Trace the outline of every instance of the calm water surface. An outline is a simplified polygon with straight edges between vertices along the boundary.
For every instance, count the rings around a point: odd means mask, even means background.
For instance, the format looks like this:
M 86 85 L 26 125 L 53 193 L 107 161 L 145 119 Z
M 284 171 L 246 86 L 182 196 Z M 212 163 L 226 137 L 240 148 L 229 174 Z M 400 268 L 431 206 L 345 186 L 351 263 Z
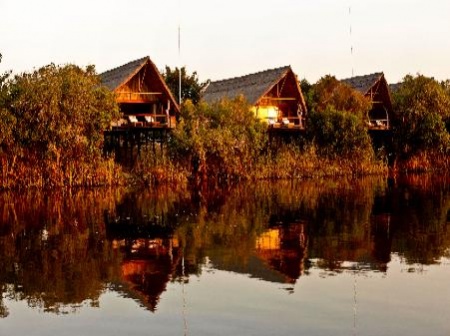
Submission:
M 335 335 L 450 335 L 450 177 L 440 176 L 413 176 L 394 179 L 374 179 L 242 185 L 225 190 L 175 191 L 164 188 L 152 191 L 101 190 L 77 192 L 39 193 L 0 193 L 0 335 Z

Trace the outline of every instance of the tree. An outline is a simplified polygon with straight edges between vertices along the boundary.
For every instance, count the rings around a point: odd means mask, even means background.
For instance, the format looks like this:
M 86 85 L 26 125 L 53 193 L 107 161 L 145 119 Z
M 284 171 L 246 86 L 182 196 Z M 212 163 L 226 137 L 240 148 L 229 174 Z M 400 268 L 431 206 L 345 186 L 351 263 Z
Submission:
M 367 118 L 367 114 L 371 107 L 371 102 L 363 95 L 346 84 L 339 81 L 333 76 L 328 75 L 323 77 L 309 90 L 308 101 L 310 107 L 317 112 L 321 112 L 331 107 L 339 111 L 346 111 L 358 115 L 361 119 L 366 120 Z
M 54 152 L 65 156 L 69 159 L 96 152 L 102 148 L 102 131 L 107 128 L 114 117 L 118 117 L 118 108 L 113 93 L 102 87 L 93 67 L 88 67 L 84 70 L 74 65 L 58 66 L 51 64 L 29 73 L 25 73 L 14 77 L 8 84 L 7 107 L 12 115 L 18 120 L 14 131 L 15 141 L 20 144 L 43 154 Z
M 200 83 L 195 71 L 190 75 L 188 75 L 186 68 L 182 66 L 181 71 L 181 101 L 191 100 L 196 105 L 200 99 L 202 89 L 207 85 L 209 81 L 204 82 Z M 165 70 L 162 74 L 167 84 L 174 96 L 178 98 L 179 94 L 179 68 L 174 68 L 173 70 L 168 66 L 166 66 Z
M 346 159 L 359 160 L 373 157 L 373 152 L 370 138 L 363 120 L 353 113 L 345 111 L 336 110 L 333 106 L 328 106 L 325 110 L 318 112 L 314 110 L 310 113 L 308 121 L 308 132 L 309 136 L 318 149 L 319 154 L 332 159 L 340 157 Z
M 420 152 L 426 151 L 444 154 L 448 153 L 450 145 L 449 133 L 446 129 L 446 124 L 450 119 L 450 96 L 447 84 L 438 82 L 432 78 L 421 75 L 414 76 L 408 75 L 403 80 L 403 82 L 398 91 L 394 93 L 394 126 L 397 151 L 405 158 Z
M 309 102 L 308 97 L 313 86 L 306 78 L 303 78 L 299 83 L 301 91 L 306 100 L 307 105 Z M 311 110 L 311 106 L 308 105 L 308 110 Z
M 85 69 L 72 65 L 57 66 L 50 64 L 32 72 L 20 74 L 8 79 L 1 87 L 1 121 L 7 132 L 9 137 L 1 136 L 0 141 L 4 144 L 10 142 L 15 146 L 2 146 L 7 148 L 6 161 L 0 163 L 2 170 L 9 166 L 8 171 L 16 173 L 12 177 L 20 181 L 44 181 L 35 183 L 57 185 L 78 183 L 99 183 L 92 181 L 90 176 L 107 176 L 114 165 L 110 165 L 102 158 L 103 150 L 103 132 L 114 118 L 119 117 L 119 110 L 113 93 L 102 86 L 93 66 L 89 66 Z M 19 177 L 18 171 L 17 164 L 21 164 L 21 171 L 23 175 Z M 105 170 L 96 172 L 96 168 Z
M 0 136 L 0 152 L 4 148 L 9 146 L 13 143 L 12 132 L 15 125 L 15 119 L 7 109 L 6 106 L 7 89 L 6 82 L 10 75 L 10 71 L 0 75 Z M 0 52 L 0 64 L 2 59 L 2 55 Z
M 185 167 L 191 167 L 192 174 L 203 180 L 207 179 L 214 180 L 228 180 L 238 178 L 244 178 L 248 176 L 266 142 L 266 126 L 257 119 L 245 100 L 242 96 L 232 100 L 222 100 L 211 105 L 201 102 L 195 106 L 189 99 L 182 105 L 180 122 L 173 134 L 172 153 Z
M 443 88 L 448 97 L 450 98 L 450 80 L 447 79 L 447 80 L 441 82 L 441 85 Z M 449 132 L 450 134 L 450 117 L 447 117 L 445 121 L 446 122 L 446 126 L 447 132 Z
M 313 142 L 321 155 L 331 158 L 343 157 L 349 159 L 360 160 L 363 158 L 371 158 L 373 153 L 371 142 L 366 126 L 367 114 L 371 107 L 370 101 L 360 93 L 349 86 L 339 81 L 334 77 L 329 75 L 322 78 L 309 90 L 308 101 L 311 108 L 307 123 L 308 136 Z

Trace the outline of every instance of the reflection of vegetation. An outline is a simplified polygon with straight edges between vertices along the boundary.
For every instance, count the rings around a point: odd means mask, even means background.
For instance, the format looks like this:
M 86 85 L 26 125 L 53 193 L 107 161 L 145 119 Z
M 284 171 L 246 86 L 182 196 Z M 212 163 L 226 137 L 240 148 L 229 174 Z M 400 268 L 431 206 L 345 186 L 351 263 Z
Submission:
M 190 265 L 203 262 L 205 255 L 213 259 L 213 263 L 217 263 L 226 268 L 236 264 L 245 265 L 248 261 L 254 247 L 257 236 L 263 232 L 268 220 L 267 210 L 269 206 L 267 199 L 255 197 L 255 189 L 244 186 L 229 191 L 224 198 L 219 201 L 215 195 L 210 195 L 211 202 L 200 203 L 196 212 L 196 217 L 186 221 L 175 233 L 185 250 L 186 258 Z
M 305 209 L 305 214 L 311 224 L 309 228 L 310 240 L 310 258 L 321 258 L 320 267 L 332 269 L 341 269 L 343 261 L 355 261 L 362 264 L 368 263 L 377 268 L 376 264 L 380 262 L 372 257 L 372 240 L 370 222 L 370 218 L 374 194 L 377 187 L 383 187 L 382 180 L 369 180 L 354 181 L 343 188 L 327 188 L 320 193 L 316 207 L 311 209 Z
M 114 271 L 118 267 L 111 267 L 120 261 L 111 251 L 109 244 L 104 238 L 103 210 L 113 205 L 115 195 L 111 194 L 101 195 L 96 192 L 79 194 L 59 194 L 40 197 L 36 195 L 23 195 L 3 194 L 0 203 L 2 210 L 0 244 L 1 248 L 0 259 L 0 285 L 10 300 L 26 300 L 30 306 L 50 312 L 61 313 L 75 309 L 87 299 L 91 305 L 98 305 L 97 299 L 104 288 L 104 283 L 115 276 Z
M 395 225 L 392 229 L 394 237 L 392 241 L 392 250 L 399 253 L 405 258 L 408 263 L 416 263 L 429 264 L 436 263 L 442 257 L 449 257 L 450 238 L 449 221 L 450 206 L 449 185 L 448 177 L 444 177 L 422 176 L 419 181 L 417 178 L 411 177 L 400 180 L 396 189 L 392 190 L 390 197 L 390 204 Z
M 20 195 L 9 193 L 0 195 L 0 287 L 6 299 L 27 301 L 30 306 L 54 313 L 65 313 L 85 304 L 97 305 L 100 294 L 107 288 L 134 299 L 153 312 L 156 308 L 161 296 L 170 281 L 187 281 L 190 274 L 200 275 L 205 262 L 218 269 L 242 273 L 269 281 L 293 283 L 313 266 L 340 273 L 347 268 L 386 271 L 393 252 L 408 264 L 429 264 L 438 262 L 441 257 L 449 257 L 450 233 L 448 229 L 450 208 L 449 177 L 422 177 L 387 180 L 378 178 L 347 180 L 316 180 L 275 183 L 245 184 L 225 190 L 175 191 L 165 188 L 152 191 L 128 192 L 95 191 L 79 193 L 34 194 Z M 8 316 L 7 300 L 0 301 L 0 316 Z

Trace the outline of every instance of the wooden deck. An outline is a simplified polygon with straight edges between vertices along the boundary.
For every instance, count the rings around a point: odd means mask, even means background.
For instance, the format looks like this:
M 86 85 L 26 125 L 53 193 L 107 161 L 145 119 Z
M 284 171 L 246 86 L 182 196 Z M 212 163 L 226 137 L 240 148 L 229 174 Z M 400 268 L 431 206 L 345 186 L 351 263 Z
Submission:
M 283 143 L 289 143 L 294 142 L 301 138 L 305 136 L 306 132 L 305 128 L 301 125 L 297 125 L 290 123 L 286 125 L 281 124 L 273 124 L 268 127 L 269 144 L 277 146 Z
M 299 125 L 289 124 L 290 125 L 271 124 L 273 125 L 269 125 L 268 130 L 269 132 L 276 133 L 296 133 L 305 131 L 305 129 L 303 126 Z

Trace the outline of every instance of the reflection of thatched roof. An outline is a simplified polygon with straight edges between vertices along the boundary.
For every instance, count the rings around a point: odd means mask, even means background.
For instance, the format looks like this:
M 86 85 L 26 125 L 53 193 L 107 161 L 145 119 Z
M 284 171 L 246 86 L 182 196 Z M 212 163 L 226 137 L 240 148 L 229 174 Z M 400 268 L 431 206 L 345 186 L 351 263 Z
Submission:
M 381 72 L 377 72 L 379 73 L 368 74 L 370 75 L 359 76 L 348 78 L 340 81 L 350 86 L 358 91 L 363 94 L 365 94 L 385 75 Z
M 123 261 L 121 265 L 121 277 L 118 284 L 112 289 L 125 296 L 133 299 L 150 311 L 155 312 L 161 296 L 166 290 L 167 284 L 173 277 L 180 262 L 181 256 L 177 248 L 173 248 L 167 240 L 138 239 L 136 240 L 126 240 L 121 247 L 122 242 L 115 241 L 124 255 Z
M 290 65 L 278 68 L 264 71 L 240 77 L 211 82 L 204 91 L 203 98 L 208 104 L 223 98 L 232 99 L 242 94 L 250 104 L 254 105 L 271 89 L 291 70 Z
M 124 84 L 130 79 L 137 73 L 138 73 L 147 62 L 150 61 L 149 57 L 145 57 L 107 71 L 99 75 L 101 79 L 103 85 L 104 85 L 113 91 L 119 87 Z
M 291 283 L 297 279 L 292 279 L 268 266 L 265 262 L 255 255 L 250 255 L 248 259 L 244 261 L 238 255 L 228 255 L 222 251 L 214 253 L 214 251 L 210 251 L 208 255 L 214 268 L 218 270 L 226 271 L 241 274 L 245 274 L 252 278 L 255 278 L 270 282 L 281 283 Z

